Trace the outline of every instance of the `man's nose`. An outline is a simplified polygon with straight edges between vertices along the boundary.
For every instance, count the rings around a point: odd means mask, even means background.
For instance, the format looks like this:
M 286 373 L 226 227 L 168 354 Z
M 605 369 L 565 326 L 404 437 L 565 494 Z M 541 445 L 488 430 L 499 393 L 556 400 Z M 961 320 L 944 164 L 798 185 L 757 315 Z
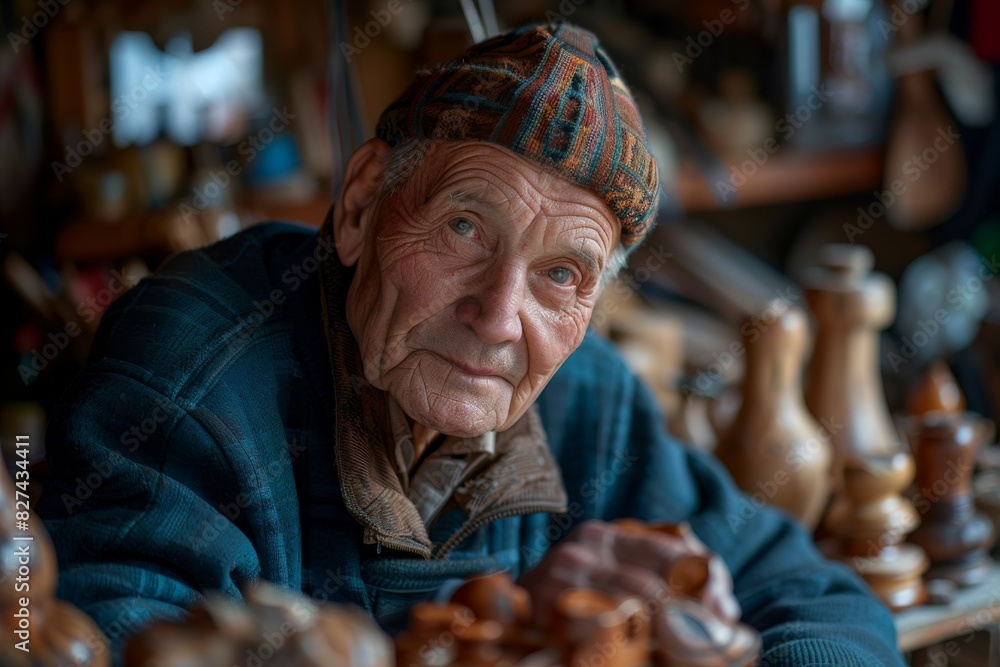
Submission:
M 514 266 L 497 267 L 493 275 L 474 285 L 469 295 L 460 301 L 457 307 L 456 315 L 458 320 L 473 330 L 481 341 L 486 344 L 499 344 L 519 341 L 523 333 L 521 319 L 522 311 L 526 297 L 527 279 L 525 271 Z

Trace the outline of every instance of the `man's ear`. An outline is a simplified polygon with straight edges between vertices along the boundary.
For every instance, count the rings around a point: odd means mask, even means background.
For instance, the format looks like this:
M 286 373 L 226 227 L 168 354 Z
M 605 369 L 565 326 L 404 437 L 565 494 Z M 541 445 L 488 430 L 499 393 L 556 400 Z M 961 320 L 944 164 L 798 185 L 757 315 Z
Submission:
M 336 250 L 343 266 L 351 266 L 357 262 L 361 254 L 369 226 L 372 222 L 371 208 L 383 174 L 381 159 L 390 147 L 383 139 L 373 138 L 362 145 L 352 155 L 347 166 L 344 183 L 334 209 L 333 222 L 333 230 Z

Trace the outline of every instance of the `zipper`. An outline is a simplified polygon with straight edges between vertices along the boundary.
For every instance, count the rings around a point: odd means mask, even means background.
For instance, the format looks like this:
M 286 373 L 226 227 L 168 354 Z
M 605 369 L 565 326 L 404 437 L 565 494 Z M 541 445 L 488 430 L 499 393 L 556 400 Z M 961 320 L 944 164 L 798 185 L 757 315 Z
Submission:
M 383 545 L 389 548 L 422 556 L 425 559 L 430 559 L 431 550 L 427 548 L 415 547 L 406 543 L 391 539 L 386 539 L 384 535 L 374 530 L 376 540 L 376 552 L 379 556 Z
M 436 550 L 432 554 L 432 558 L 436 560 L 443 560 L 462 541 L 481 527 L 493 521 L 513 516 L 544 512 L 549 513 L 564 513 L 567 509 L 565 505 L 540 504 L 536 505 L 514 505 L 504 509 L 500 509 L 471 518 L 454 534 Z

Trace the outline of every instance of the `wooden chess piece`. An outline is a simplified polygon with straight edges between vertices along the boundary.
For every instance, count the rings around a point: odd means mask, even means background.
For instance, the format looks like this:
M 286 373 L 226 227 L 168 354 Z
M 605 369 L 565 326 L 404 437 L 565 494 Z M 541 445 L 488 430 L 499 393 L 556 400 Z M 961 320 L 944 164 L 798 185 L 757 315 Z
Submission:
M 806 405 L 816 419 L 826 419 L 838 426 L 831 434 L 836 463 L 845 458 L 864 458 L 871 455 L 892 455 L 902 448 L 887 407 L 880 374 L 878 332 L 892 321 L 895 311 L 895 290 L 887 275 L 873 272 L 874 258 L 868 247 L 857 245 L 831 244 L 821 248 L 822 266 L 805 271 L 803 281 L 808 305 L 816 320 L 816 338 L 809 367 L 805 396 Z
M 749 667 L 757 663 L 762 644 L 760 636 L 750 626 L 740 623 L 730 625 L 724 622 L 704 607 L 689 600 L 681 599 L 667 606 L 656 619 L 657 653 L 666 667 Z
M 506 572 L 500 572 L 470 579 L 455 590 L 450 601 L 455 604 L 464 605 L 480 620 L 494 620 L 505 626 L 524 626 L 531 622 L 531 608 L 530 597 L 525 589 L 515 584 Z
M 4 616 L 0 624 L 9 640 L 0 645 L 0 663 L 14 667 L 107 667 L 110 663 L 107 641 L 92 619 L 74 606 L 55 598 L 58 567 L 54 547 L 42 522 L 29 508 L 24 480 L 31 480 L 27 470 L 19 464 L 19 480 L 23 486 L 16 486 L 9 476 L 2 458 L 0 456 L 0 552 L 8 556 L 0 559 L 0 580 L 6 585 L 0 586 L 0 612 Z M 14 582 L 28 583 L 30 589 L 19 590 Z M 22 641 L 23 651 L 15 646 Z M 25 514 L 27 519 L 20 523 Z
M 901 451 L 889 456 L 871 456 L 864 460 L 849 459 L 843 473 L 842 502 L 831 509 L 825 524 L 832 537 L 822 541 L 819 546 L 827 557 L 842 560 L 861 575 L 880 599 L 891 608 L 896 610 L 924 603 L 926 596 L 921 577 L 930 564 L 923 550 L 913 544 L 904 544 L 905 537 L 919 525 L 919 517 L 911 502 L 899 495 L 914 478 L 913 458 Z
M 475 616 L 469 608 L 456 603 L 443 603 L 423 602 L 410 608 L 408 629 L 395 638 L 396 664 L 411 667 L 427 667 L 431 665 L 449 665 L 453 660 L 456 652 L 454 634 L 463 630 L 475 622 Z
M 816 319 L 817 334 L 806 387 L 806 404 L 814 417 L 831 425 L 829 429 L 834 448 L 834 500 L 823 522 L 832 537 L 820 544 L 828 557 L 841 559 L 855 568 L 889 607 L 901 608 L 922 602 L 925 595 L 920 577 L 929 565 L 925 554 L 915 545 L 901 543 L 919 523 L 919 516 L 910 502 L 899 495 L 913 479 L 915 464 L 896 432 L 886 404 L 880 375 L 878 332 L 892 321 L 895 309 L 895 290 L 887 275 L 872 272 L 874 257 L 865 246 L 835 244 L 822 247 L 822 266 L 805 272 L 803 280 L 807 302 Z
M 801 372 L 809 336 L 807 318 L 802 311 L 777 300 L 769 304 L 767 311 L 776 313 L 770 324 L 750 320 L 742 327 L 746 361 L 742 392 L 743 401 L 735 420 L 717 446 L 715 453 L 728 469 L 734 480 L 746 493 L 761 496 L 763 501 L 786 510 L 812 530 L 816 527 L 827 504 L 831 489 L 832 451 L 828 436 L 807 410 L 803 401 Z
M 549 630 L 561 646 L 564 666 L 569 667 L 587 667 L 594 664 L 604 664 L 608 667 L 643 667 L 649 663 L 649 640 L 651 633 L 649 623 L 639 621 L 637 617 L 642 610 L 642 603 L 632 596 L 616 600 L 598 591 L 587 589 L 568 589 L 557 596 L 553 606 L 552 620 Z
M 181 622 L 160 621 L 144 629 L 131 639 L 125 650 L 125 666 L 130 667 L 224 667 L 256 661 L 277 666 L 322 667 L 333 664 L 348 667 L 393 667 L 392 642 L 365 613 L 348 605 L 317 605 L 301 594 L 260 582 L 243 590 L 245 606 L 215 594 Z
M 905 411 L 907 415 L 917 417 L 933 412 L 962 413 L 965 408 L 965 401 L 957 382 L 946 363 L 940 360 L 936 360 L 930 366 L 918 384 L 913 387 L 907 394 Z
M 981 583 L 991 571 L 993 563 L 988 554 L 996 538 L 991 521 L 983 514 L 976 511 L 971 482 L 976 452 L 982 442 L 982 418 L 970 413 L 931 412 L 922 417 L 919 427 L 911 437 L 916 463 L 916 503 L 924 515 L 921 525 L 910 535 L 909 540 L 922 547 L 931 559 L 931 567 L 927 574 L 930 579 L 948 579 L 963 587 Z

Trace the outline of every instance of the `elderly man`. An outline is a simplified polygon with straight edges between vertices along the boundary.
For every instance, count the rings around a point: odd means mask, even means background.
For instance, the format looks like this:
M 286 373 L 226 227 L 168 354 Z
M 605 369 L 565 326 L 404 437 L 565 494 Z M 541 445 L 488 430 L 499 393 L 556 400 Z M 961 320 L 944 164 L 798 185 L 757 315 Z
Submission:
M 592 34 L 564 25 L 530 26 L 476 46 L 458 59 L 424 72 L 382 116 L 375 137 L 352 154 L 340 196 L 318 234 L 288 224 L 263 224 L 203 250 L 178 255 L 116 303 L 105 316 L 88 363 L 53 419 L 47 441 L 53 474 L 44 509 L 63 566 L 59 593 L 93 616 L 116 644 L 154 617 L 177 617 L 210 589 L 238 598 L 240 584 L 259 577 L 324 600 L 355 603 L 393 630 L 406 608 L 478 573 L 507 569 L 532 591 L 542 619 L 559 590 L 580 584 L 613 593 L 662 594 L 664 566 L 692 548 L 692 539 L 635 537 L 606 522 L 620 517 L 690 523 L 698 537 L 721 558 L 705 601 L 724 617 L 741 616 L 762 632 L 768 665 L 900 665 L 891 618 L 854 575 L 822 559 L 794 521 L 766 508 L 747 519 L 740 495 L 716 461 L 671 442 L 649 391 L 630 373 L 609 345 L 586 331 L 598 296 L 651 225 L 658 197 L 657 172 L 634 101 Z M 101 480 L 80 492 L 79 480 L 95 470 Z

